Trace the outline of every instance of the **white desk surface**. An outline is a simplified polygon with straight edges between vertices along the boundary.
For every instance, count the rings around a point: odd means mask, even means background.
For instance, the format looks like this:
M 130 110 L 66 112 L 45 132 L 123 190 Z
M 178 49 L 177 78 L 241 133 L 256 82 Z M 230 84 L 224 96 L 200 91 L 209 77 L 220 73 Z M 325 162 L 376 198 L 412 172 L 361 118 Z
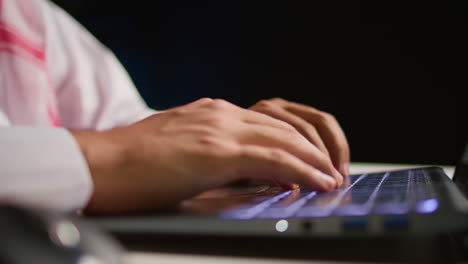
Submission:
M 277 264 L 281 263 L 286 264 L 300 264 L 305 263 L 314 264 L 323 263 L 330 264 L 345 263 L 349 264 L 354 262 L 319 261 L 293 260 L 278 259 L 278 260 L 263 258 L 241 257 L 204 256 L 200 255 L 159 253 L 152 253 L 131 251 L 126 253 L 124 256 L 124 264 L 151 264 L 155 263 L 162 264 L 220 264 L 242 264 L 246 263 L 253 264 Z M 402 164 L 363 163 L 358 163 L 356 162 L 351 164 L 351 174 L 374 172 L 391 169 L 409 168 L 425 166 L 428 165 Z M 454 168 L 453 166 L 441 166 L 449 177 L 453 177 Z

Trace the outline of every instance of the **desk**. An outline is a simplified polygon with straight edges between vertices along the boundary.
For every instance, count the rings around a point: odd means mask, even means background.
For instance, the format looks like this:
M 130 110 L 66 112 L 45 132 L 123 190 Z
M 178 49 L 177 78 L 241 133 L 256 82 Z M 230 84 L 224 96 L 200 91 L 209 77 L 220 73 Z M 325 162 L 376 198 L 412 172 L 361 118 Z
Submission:
M 220 263 L 227 264 L 239 264 L 243 263 L 262 264 L 272 264 L 287 263 L 285 264 L 320 263 L 334 264 L 341 263 L 357 263 L 355 262 L 317 261 L 293 260 L 275 260 L 263 258 L 239 257 L 200 256 L 200 255 L 177 254 L 161 253 L 128 252 L 124 255 L 124 264 L 148 264 L 152 263 L 165 264 L 182 264 L 186 263 L 195 264 L 216 264 Z M 427 165 L 401 164 L 389 164 L 367 163 L 351 163 L 351 174 L 356 174 L 369 172 L 373 172 L 390 169 L 408 168 L 425 166 Z M 454 168 L 453 166 L 441 166 L 449 177 L 453 177 Z
M 321 261 L 293 260 L 256 258 L 246 257 L 229 257 L 207 256 L 192 255 L 186 254 L 185 255 L 162 253 L 145 253 L 131 252 L 126 255 L 124 263 L 127 264 L 182 264 L 245 264 L 309 264 L 353 264 L 351 263 L 359 264 L 356 262 L 343 262 Z

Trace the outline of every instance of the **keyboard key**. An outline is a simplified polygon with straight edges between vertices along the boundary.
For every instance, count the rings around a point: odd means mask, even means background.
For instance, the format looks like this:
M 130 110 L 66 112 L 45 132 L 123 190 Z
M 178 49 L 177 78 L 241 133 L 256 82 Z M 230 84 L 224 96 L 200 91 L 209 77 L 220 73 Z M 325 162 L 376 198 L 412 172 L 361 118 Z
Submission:
M 263 211 L 270 206 L 275 203 L 291 194 L 292 191 L 287 191 L 282 193 L 253 206 L 247 205 L 241 205 L 240 207 L 228 210 L 222 211 L 220 217 L 228 219 L 244 219 L 242 220 L 250 219 L 261 213 Z
M 275 218 L 273 219 L 287 218 L 292 216 L 306 204 L 308 200 L 312 199 L 316 195 L 317 191 L 307 193 L 299 191 L 300 190 L 295 190 L 287 197 L 272 205 L 256 216 L 256 218 Z

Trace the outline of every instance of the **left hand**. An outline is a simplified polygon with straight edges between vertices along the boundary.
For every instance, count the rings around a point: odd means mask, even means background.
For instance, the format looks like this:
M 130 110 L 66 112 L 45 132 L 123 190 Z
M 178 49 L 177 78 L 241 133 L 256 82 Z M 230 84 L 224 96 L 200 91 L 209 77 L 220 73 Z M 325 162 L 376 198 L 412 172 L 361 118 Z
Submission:
M 341 175 L 345 176 L 349 175 L 350 152 L 348 143 L 344 133 L 334 116 L 330 114 L 305 105 L 292 102 L 279 98 L 272 98 L 274 99 L 260 101 L 248 109 L 265 114 L 288 123 L 294 127 L 298 131 L 310 142 L 329 157 L 335 168 L 339 171 Z

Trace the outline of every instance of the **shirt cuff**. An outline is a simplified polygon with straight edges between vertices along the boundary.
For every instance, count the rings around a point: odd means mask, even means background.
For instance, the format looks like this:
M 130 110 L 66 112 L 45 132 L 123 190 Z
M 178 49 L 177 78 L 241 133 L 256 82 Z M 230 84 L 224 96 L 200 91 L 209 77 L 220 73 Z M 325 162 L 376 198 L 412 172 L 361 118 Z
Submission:
M 45 127 L 24 127 L 17 126 L 0 128 L 0 183 L 0 203 L 11 203 L 38 208 L 64 212 L 72 212 L 84 208 L 88 203 L 92 193 L 93 185 L 88 166 L 82 153 L 77 143 L 71 134 L 66 129 Z

